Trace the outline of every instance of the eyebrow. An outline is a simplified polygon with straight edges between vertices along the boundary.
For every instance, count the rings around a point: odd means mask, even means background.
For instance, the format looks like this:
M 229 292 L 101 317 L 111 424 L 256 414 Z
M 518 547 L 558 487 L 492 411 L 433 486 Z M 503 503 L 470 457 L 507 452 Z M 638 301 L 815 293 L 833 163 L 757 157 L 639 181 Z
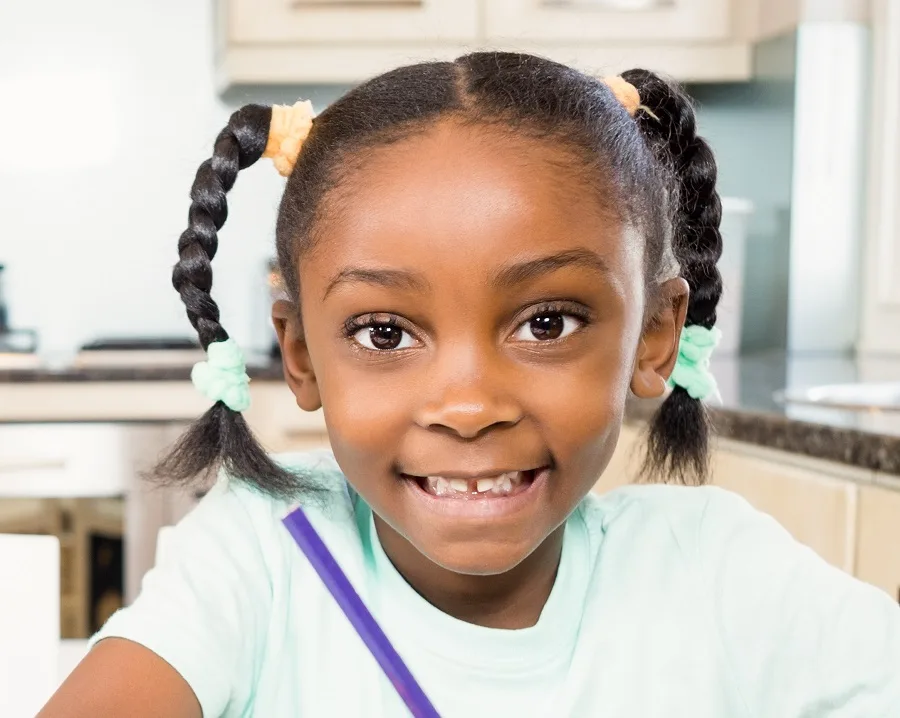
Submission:
M 529 281 L 566 267 L 579 266 L 604 274 L 612 273 L 608 264 L 599 254 L 583 248 L 577 248 L 502 267 L 494 276 L 493 283 L 498 286 L 509 287 Z M 383 268 L 347 267 L 338 272 L 330 281 L 323 295 L 323 300 L 335 289 L 343 284 L 363 283 L 386 288 L 424 291 L 430 284 L 422 277 L 407 270 Z
M 334 289 L 344 284 L 357 283 L 363 283 L 393 289 L 422 290 L 427 288 L 428 284 L 424 279 L 410 271 L 384 268 L 347 267 L 336 274 L 329 283 L 323 295 L 324 300 Z
M 601 256 L 594 252 L 583 248 L 576 248 L 534 259 L 509 265 L 498 271 L 493 282 L 499 286 L 508 287 L 523 283 L 566 267 L 583 267 L 602 274 L 610 274 L 611 270 L 608 264 Z

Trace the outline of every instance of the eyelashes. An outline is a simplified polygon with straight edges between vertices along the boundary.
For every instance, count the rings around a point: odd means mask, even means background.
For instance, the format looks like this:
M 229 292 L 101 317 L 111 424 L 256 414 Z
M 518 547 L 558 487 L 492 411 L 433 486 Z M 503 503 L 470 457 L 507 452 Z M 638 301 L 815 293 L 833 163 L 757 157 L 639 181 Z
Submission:
M 420 344 L 415 338 L 409 326 L 404 327 L 405 321 L 395 315 L 383 314 L 369 314 L 350 318 L 344 323 L 343 330 L 344 337 L 350 339 L 363 349 L 381 353 L 412 348 Z
M 508 338 L 518 343 L 557 345 L 593 322 L 594 317 L 591 311 L 581 303 L 565 300 L 533 305 L 517 315 L 515 319 L 515 328 Z M 382 354 L 416 348 L 424 343 L 419 337 L 417 328 L 411 322 L 396 314 L 375 312 L 349 317 L 343 324 L 341 333 L 345 339 L 353 342 L 354 348 L 363 351 Z

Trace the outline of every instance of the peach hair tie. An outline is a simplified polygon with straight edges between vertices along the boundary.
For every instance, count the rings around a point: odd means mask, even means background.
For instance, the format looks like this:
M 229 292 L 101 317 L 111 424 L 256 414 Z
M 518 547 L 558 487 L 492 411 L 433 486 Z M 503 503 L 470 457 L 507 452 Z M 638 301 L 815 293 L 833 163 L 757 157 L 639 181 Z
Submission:
M 641 103 L 641 99 L 637 88 L 620 76 L 607 76 L 600 79 L 602 82 L 607 85 L 615 97 L 625 109 L 630 116 L 634 117 L 639 110 L 642 110 L 659 123 L 659 118 L 646 106 Z
M 282 105 L 273 105 L 272 114 L 266 147 L 261 156 L 271 158 L 278 172 L 285 177 L 291 174 L 303 143 L 310 132 L 315 114 L 310 101 L 299 101 L 290 106 Z

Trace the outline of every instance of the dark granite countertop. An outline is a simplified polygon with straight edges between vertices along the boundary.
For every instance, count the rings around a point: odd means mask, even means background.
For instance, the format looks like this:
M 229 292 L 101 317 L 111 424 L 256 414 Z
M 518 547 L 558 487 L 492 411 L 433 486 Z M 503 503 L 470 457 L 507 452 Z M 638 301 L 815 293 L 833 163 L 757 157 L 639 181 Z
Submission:
M 846 411 L 779 403 L 775 394 L 786 388 L 800 388 L 826 384 L 865 381 L 900 381 L 900 359 L 864 359 L 831 355 L 798 357 L 773 353 L 735 358 L 720 357 L 714 361 L 713 369 L 719 381 L 723 404 L 712 410 L 713 422 L 718 434 L 723 437 L 855 466 L 860 468 L 900 475 L 900 412 Z M 189 381 L 190 366 L 171 367 L 149 367 L 0 369 L 0 383 Z M 283 379 L 281 362 L 264 357 L 248 360 L 248 372 L 252 379 L 278 381 Z M 628 421 L 644 422 L 656 407 L 653 402 L 629 402 Z
M 47 367 L 0 369 L 0 383 L 41 383 L 64 382 L 127 382 L 190 381 L 191 366 L 172 365 L 174 366 L 150 366 L 66 367 L 57 369 Z M 264 380 L 283 380 L 282 364 L 280 360 L 258 358 L 248 362 L 247 370 L 251 379 Z
M 788 356 L 781 352 L 734 358 L 721 357 L 713 361 L 713 370 L 719 382 L 723 403 L 710 411 L 717 436 L 881 472 L 900 475 L 900 411 L 852 411 L 781 402 L 777 395 L 786 389 L 800 389 L 829 384 L 900 381 L 900 358 L 863 358 L 830 355 Z M 655 402 L 634 401 L 629 404 L 628 419 L 634 423 L 645 422 L 656 408 Z

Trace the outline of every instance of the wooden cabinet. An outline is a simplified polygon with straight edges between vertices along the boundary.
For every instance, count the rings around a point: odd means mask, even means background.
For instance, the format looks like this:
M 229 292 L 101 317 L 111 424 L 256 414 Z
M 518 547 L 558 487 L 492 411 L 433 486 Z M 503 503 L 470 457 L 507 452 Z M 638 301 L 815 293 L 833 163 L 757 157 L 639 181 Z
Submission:
M 859 529 L 856 550 L 856 575 L 863 580 L 883 589 L 900 602 L 900 481 L 895 488 L 891 489 L 875 486 L 861 487 L 859 498 Z
M 323 417 L 322 411 L 306 412 L 298 407 L 293 394 L 283 381 L 253 381 L 251 385 L 251 405 L 244 415 L 252 430 L 263 445 L 271 452 L 297 452 L 329 447 L 329 443 Z
M 397 66 L 424 60 L 449 60 L 475 49 L 500 49 L 535 53 L 596 73 L 613 73 L 637 66 L 653 67 L 684 81 L 741 81 L 752 76 L 752 29 L 755 25 L 755 0 L 580 0 L 216 0 L 217 72 L 220 89 L 251 84 L 353 84 Z
M 485 5 L 485 32 L 487 36 L 502 39 L 575 42 L 612 41 L 616 42 L 637 41 L 725 40 L 732 36 L 733 3 L 723 0 L 650 0 L 638 1 L 610 0 L 606 2 L 584 0 L 566 3 L 540 0 L 489 0 Z

